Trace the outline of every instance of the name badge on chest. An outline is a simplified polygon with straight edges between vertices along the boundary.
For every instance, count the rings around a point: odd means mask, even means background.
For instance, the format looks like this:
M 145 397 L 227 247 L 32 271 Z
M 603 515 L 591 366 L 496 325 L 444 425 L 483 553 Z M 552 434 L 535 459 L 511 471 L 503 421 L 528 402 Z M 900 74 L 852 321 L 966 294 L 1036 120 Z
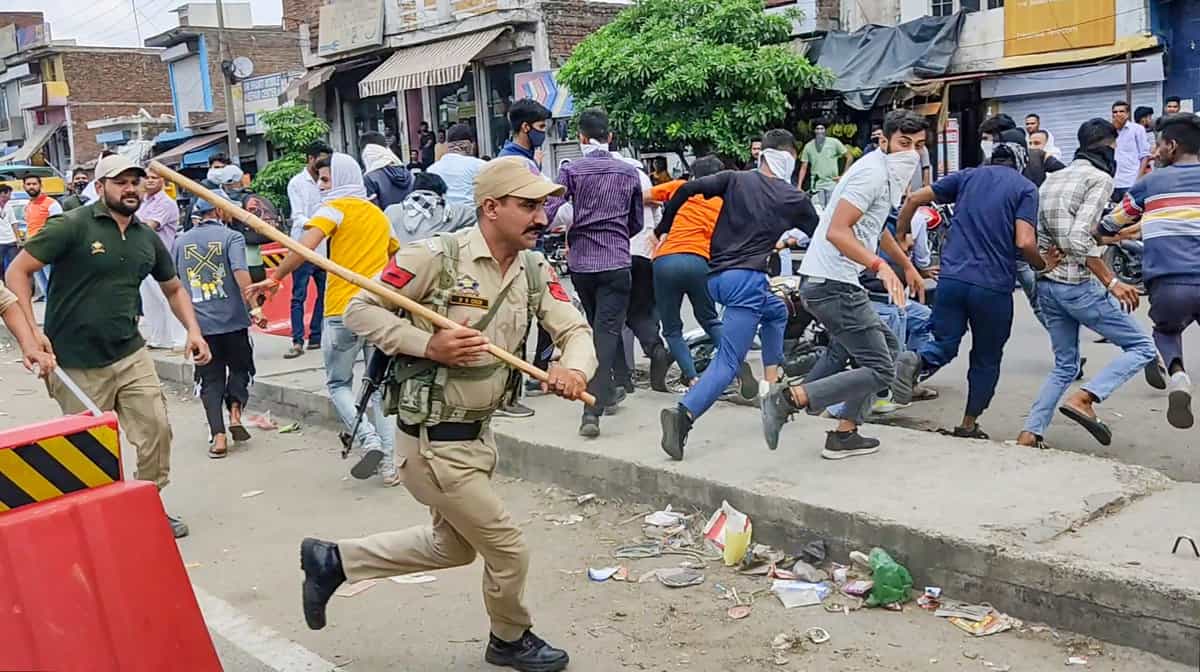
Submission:
M 478 282 L 468 277 L 463 277 L 458 279 L 448 302 L 451 306 L 461 306 L 487 310 L 490 304 L 488 299 L 480 295 Z

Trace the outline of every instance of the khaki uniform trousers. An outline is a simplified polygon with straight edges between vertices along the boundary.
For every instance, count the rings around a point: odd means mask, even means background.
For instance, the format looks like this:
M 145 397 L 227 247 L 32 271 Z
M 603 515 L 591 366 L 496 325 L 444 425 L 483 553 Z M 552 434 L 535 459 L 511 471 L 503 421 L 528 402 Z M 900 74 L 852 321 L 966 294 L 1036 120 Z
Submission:
M 135 478 L 154 482 L 160 490 L 168 484 L 172 433 L 167 414 L 166 399 L 151 355 L 143 348 L 105 367 L 88 369 L 63 368 L 68 375 L 101 410 L 115 411 L 126 438 L 136 451 L 137 459 Z M 87 410 L 84 404 L 54 375 L 50 375 L 46 384 L 50 395 L 56 400 L 64 414 L 76 414 Z
M 430 508 L 433 524 L 373 535 L 365 538 L 338 541 L 344 572 L 350 582 L 466 565 L 472 563 L 477 551 L 485 561 L 482 585 L 485 605 L 491 621 L 492 633 L 506 641 L 516 641 L 533 625 L 523 598 L 530 556 L 522 534 L 490 483 L 498 460 L 492 431 L 486 428 L 478 440 L 467 442 L 430 442 L 423 427 L 420 440 L 401 431 L 396 434 L 399 471 L 412 497 Z

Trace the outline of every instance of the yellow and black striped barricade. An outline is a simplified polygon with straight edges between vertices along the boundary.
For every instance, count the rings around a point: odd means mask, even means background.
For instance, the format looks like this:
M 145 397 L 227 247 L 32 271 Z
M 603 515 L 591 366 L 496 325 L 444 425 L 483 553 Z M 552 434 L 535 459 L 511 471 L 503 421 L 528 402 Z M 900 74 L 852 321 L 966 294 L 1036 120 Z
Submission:
M 89 414 L 73 415 L 0 432 L 0 516 L 10 510 L 51 500 L 73 493 L 114 483 L 122 478 L 117 417 L 112 411 L 96 416 Z

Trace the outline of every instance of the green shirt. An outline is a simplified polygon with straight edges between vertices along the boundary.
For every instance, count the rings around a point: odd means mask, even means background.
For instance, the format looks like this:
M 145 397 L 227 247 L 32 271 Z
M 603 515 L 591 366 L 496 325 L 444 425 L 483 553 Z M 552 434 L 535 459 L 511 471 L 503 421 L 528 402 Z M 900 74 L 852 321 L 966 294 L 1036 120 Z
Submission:
M 177 276 L 171 256 L 156 232 L 133 217 L 123 235 L 102 201 L 50 218 L 40 233 L 28 241 L 25 248 L 37 261 L 53 266 L 47 300 L 46 332 L 54 348 L 59 364 L 65 368 L 101 368 L 126 357 L 145 345 L 138 328 L 141 283 L 148 274 L 161 283 Z
M 822 149 L 818 151 L 814 141 L 809 141 L 802 150 L 801 161 L 809 164 L 809 175 L 808 179 L 814 191 L 834 187 L 835 179 L 840 173 L 838 161 L 848 153 L 845 147 L 838 139 L 831 137 L 826 137 Z

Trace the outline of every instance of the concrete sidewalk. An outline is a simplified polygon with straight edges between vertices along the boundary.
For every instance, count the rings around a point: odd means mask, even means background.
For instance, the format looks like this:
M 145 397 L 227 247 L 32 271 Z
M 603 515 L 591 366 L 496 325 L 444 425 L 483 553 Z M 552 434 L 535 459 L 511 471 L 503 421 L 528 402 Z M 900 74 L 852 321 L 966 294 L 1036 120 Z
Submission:
M 530 399 L 536 418 L 495 420 L 503 473 L 612 498 L 712 511 L 725 499 L 753 518 L 756 540 L 791 549 L 817 536 L 826 540 L 839 558 L 850 550 L 884 546 L 912 571 L 917 586 L 938 585 L 954 598 L 988 602 L 1015 616 L 1049 624 L 1191 663 L 1200 657 L 1200 560 L 1187 553 L 1169 554 L 1176 535 L 1200 536 L 1196 514 L 1200 485 L 1175 483 L 1155 470 L 1073 453 L 1022 449 L 993 442 L 962 440 L 904 428 L 872 425 L 865 432 L 884 441 L 880 454 L 841 462 L 822 461 L 819 449 L 832 422 L 802 416 L 786 427 L 777 453 L 764 448 L 757 410 L 721 403 L 694 428 L 683 463 L 670 462 L 659 448 L 659 410 L 675 402 L 674 396 L 638 389 L 614 416 L 602 419 L 602 437 L 589 441 L 577 436 L 580 409 L 555 398 Z M 251 405 L 310 423 L 336 423 L 326 392 L 320 352 L 309 352 L 294 360 L 281 359 L 289 339 L 256 335 L 258 371 Z M 180 356 L 156 351 L 159 374 L 168 381 L 191 382 L 191 368 Z

